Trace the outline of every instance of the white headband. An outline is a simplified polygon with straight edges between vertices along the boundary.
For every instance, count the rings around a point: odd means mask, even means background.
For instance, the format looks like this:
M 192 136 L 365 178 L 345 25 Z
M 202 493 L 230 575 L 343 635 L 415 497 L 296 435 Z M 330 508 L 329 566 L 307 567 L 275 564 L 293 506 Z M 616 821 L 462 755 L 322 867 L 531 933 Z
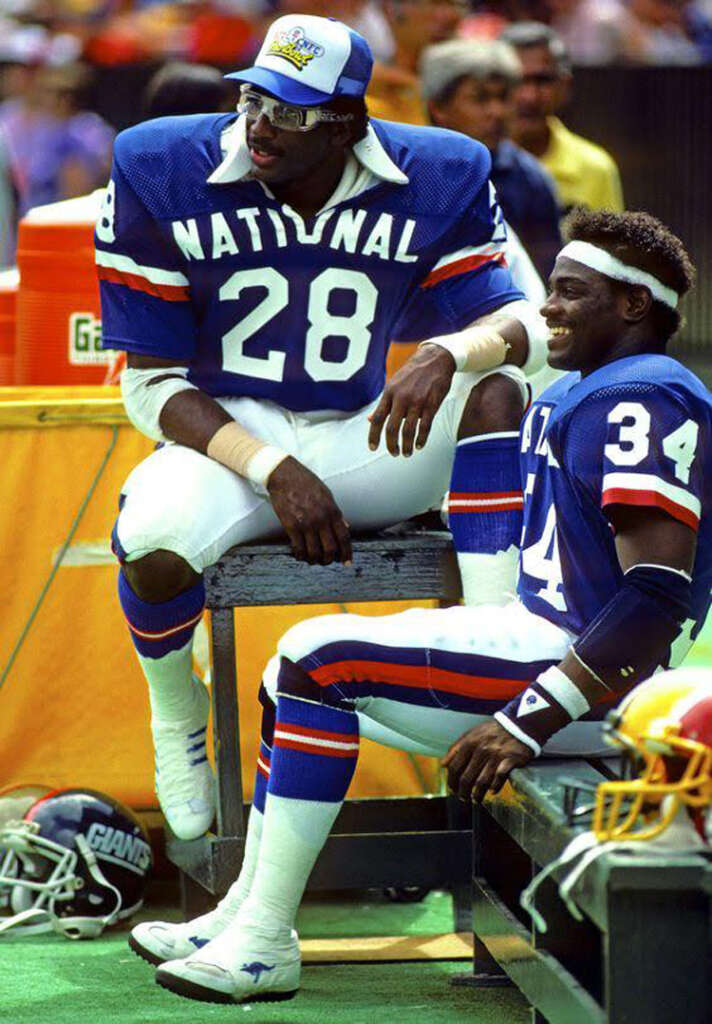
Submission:
M 585 241 L 575 240 L 565 245 L 558 255 L 570 258 L 607 276 L 626 283 L 645 286 L 650 292 L 653 298 L 673 309 L 677 308 L 679 294 L 673 289 L 665 285 L 656 277 L 638 268 L 627 265 L 605 250 Z

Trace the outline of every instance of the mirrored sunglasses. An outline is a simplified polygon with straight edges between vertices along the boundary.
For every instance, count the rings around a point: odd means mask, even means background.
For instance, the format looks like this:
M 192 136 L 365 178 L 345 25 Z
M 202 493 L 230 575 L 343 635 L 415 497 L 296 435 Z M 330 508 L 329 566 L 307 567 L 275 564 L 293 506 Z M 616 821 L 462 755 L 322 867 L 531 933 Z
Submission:
M 311 130 L 320 123 L 344 122 L 353 119 L 353 114 L 340 114 L 318 107 L 303 107 L 290 105 L 263 94 L 252 91 L 247 87 L 242 87 L 237 110 L 251 121 L 256 121 L 263 113 L 275 128 L 287 131 L 302 132 Z

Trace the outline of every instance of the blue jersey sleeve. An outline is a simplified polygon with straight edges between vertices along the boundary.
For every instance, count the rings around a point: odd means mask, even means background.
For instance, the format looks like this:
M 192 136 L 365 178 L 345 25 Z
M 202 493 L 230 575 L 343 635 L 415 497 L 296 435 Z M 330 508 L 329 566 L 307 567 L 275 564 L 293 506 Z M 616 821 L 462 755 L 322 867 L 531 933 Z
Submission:
M 479 317 L 509 302 L 524 298 L 523 294 L 513 283 L 505 258 L 506 228 L 491 181 L 486 180 L 444 241 L 444 250 L 429 270 L 398 321 L 392 340 L 402 342 L 419 341 L 432 336 L 461 330 Z
M 566 454 L 592 501 L 605 512 L 613 505 L 622 505 L 658 508 L 697 531 L 699 525 L 705 484 L 704 467 L 709 461 L 706 412 L 691 397 L 651 384 L 612 386 L 589 397 L 574 412 L 567 430 Z
M 122 168 L 119 137 L 111 176 L 95 231 L 95 249 L 101 301 L 103 347 L 125 350 L 185 362 L 191 361 L 196 345 L 196 323 L 190 300 L 189 282 L 167 237 L 138 197 Z

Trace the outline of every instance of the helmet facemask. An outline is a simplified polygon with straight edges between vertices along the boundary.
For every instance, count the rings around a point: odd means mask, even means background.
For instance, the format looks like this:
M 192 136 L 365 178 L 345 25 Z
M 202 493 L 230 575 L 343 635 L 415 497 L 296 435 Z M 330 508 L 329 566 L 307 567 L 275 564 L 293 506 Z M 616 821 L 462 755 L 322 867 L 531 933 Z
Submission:
M 642 734 L 634 744 L 623 732 L 615 730 L 615 739 L 629 755 L 629 761 L 643 762 L 636 778 L 601 783 L 597 790 L 592 830 L 599 841 L 637 840 L 646 841 L 656 838 L 670 826 L 682 807 L 699 808 L 709 805 L 712 799 L 712 749 L 701 743 L 679 736 L 679 725 L 668 723 L 657 730 Z
M 7 851 L 0 867 L 0 889 L 9 891 L 9 908 L 14 913 L 0 922 L 0 933 L 11 930 L 24 933 L 55 930 L 70 938 L 89 938 L 100 934 L 106 926 L 115 922 L 121 907 L 121 894 L 103 875 L 93 852 L 81 834 L 75 836 L 76 852 L 39 834 L 39 825 L 32 821 L 8 822 L 0 832 L 0 846 Z M 102 891 L 97 900 L 108 900 L 111 909 L 101 917 L 68 916 L 63 911 L 66 904 L 77 899 L 77 894 L 93 881 Z

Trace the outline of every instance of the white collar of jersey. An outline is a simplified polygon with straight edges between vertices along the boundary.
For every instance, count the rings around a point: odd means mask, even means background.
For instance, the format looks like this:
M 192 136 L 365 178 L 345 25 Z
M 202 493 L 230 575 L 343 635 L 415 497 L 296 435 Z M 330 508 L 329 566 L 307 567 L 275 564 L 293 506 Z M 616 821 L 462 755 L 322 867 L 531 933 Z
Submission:
M 224 184 L 238 181 L 246 177 L 251 171 L 251 162 L 246 140 L 246 117 L 240 116 L 222 133 L 221 142 L 223 160 L 207 179 L 209 184 Z M 379 179 L 401 185 L 408 184 L 409 180 L 407 176 L 392 160 L 381 143 L 373 128 L 369 124 L 366 136 L 354 145 L 352 151 L 362 166 Z

